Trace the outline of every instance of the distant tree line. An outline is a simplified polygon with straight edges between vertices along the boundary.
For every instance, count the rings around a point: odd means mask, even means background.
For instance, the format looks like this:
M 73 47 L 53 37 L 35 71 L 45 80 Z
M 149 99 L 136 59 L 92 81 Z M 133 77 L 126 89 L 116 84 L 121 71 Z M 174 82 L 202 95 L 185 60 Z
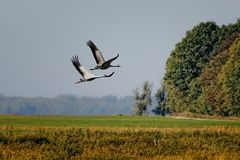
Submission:
M 216 25 L 215 22 L 210 22 L 200 23 L 191 30 L 187 31 L 186 35 L 181 42 L 177 43 L 166 63 L 166 72 L 164 78 L 164 85 L 167 93 L 166 104 L 167 108 L 172 112 L 188 112 L 212 115 L 229 116 L 240 116 L 240 19 L 236 22 L 238 23 L 220 26 Z
M 121 114 L 131 114 L 132 112 L 133 101 L 133 97 L 127 96 L 120 98 L 115 96 L 93 97 L 79 97 L 71 95 L 62 95 L 52 98 L 43 98 L 39 97 L 35 98 L 13 97 L 9 97 L 0 95 L 0 114 L 17 114 L 46 115 L 60 114 L 67 115 L 98 115 Z

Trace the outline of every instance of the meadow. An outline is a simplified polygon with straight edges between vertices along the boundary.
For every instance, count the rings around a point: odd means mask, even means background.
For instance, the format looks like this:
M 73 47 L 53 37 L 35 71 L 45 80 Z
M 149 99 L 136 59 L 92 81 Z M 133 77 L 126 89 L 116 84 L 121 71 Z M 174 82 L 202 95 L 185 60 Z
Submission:
M 174 159 L 176 160 L 195 159 L 203 160 L 208 159 L 223 159 L 240 160 L 240 121 L 234 120 L 200 119 L 183 119 L 168 117 L 146 116 L 141 117 L 137 116 L 28 116 L 0 115 L 0 159 Z

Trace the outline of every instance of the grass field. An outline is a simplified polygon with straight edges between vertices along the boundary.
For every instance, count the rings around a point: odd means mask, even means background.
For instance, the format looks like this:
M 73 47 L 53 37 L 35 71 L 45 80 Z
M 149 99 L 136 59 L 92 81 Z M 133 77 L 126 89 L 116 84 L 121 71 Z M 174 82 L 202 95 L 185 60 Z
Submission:
M 231 159 L 240 160 L 240 121 L 232 120 L 200 119 L 167 118 L 152 116 L 145 116 L 141 117 L 135 116 L 26 116 L 0 115 L 0 159 L 172 159 L 176 160 L 191 159 L 197 159 L 201 160 L 206 159 Z
M 33 127 L 31 126 L 40 127 L 82 127 L 86 128 L 91 127 L 99 127 L 97 128 L 106 127 L 113 127 L 117 128 L 119 127 L 140 128 L 198 128 L 220 126 L 227 126 L 240 127 L 240 121 L 227 120 L 207 119 L 202 119 L 170 118 L 154 116 L 141 116 L 143 117 L 137 116 L 24 116 L 4 115 L 0 115 L 0 127 L 8 126 L 17 127 Z

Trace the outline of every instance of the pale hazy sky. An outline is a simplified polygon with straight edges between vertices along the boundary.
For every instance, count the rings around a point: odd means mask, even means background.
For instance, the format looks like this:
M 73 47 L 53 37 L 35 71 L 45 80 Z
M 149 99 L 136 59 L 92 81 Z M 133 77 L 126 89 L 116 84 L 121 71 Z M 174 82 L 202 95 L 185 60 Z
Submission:
M 201 22 L 214 21 L 219 25 L 233 23 L 235 23 L 240 16 L 240 0 L 234 0 L 5 0 L 4 0 L 0 0 L 0 94 L 8 96 L 19 96 L 34 97 L 38 96 L 47 97 L 53 97 L 62 94 L 71 94 L 79 96 L 96 96 L 115 95 L 120 96 L 129 95 L 133 95 L 133 90 L 137 87 L 141 87 L 144 81 L 147 80 L 153 83 L 154 88 L 153 93 L 158 88 L 165 71 L 165 63 L 176 43 L 182 39 L 187 31 Z M 88 69 L 96 65 L 90 50 L 86 45 L 86 41 L 91 40 L 98 46 L 106 59 L 113 57 L 119 53 L 119 58 L 112 64 L 118 64 L 123 67 L 100 71 L 94 71 L 96 75 L 108 74 L 115 70 L 115 74 L 110 78 L 97 80 L 87 83 L 83 83 L 76 85 L 73 83 L 79 80 L 80 76 L 71 63 L 70 58 L 75 54 L 79 55 L 80 62 Z

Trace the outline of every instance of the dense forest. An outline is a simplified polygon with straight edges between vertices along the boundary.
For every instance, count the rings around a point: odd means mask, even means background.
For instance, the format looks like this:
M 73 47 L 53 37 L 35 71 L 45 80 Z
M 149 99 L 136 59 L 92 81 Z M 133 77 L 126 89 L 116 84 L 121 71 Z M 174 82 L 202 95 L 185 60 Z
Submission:
M 214 22 L 206 22 L 198 24 L 191 30 L 186 32 L 185 36 L 175 47 L 167 61 L 166 66 L 166 72 L 164 78 L 164 84 L 166 88 L 167 96 L 167 102 L 166 104 L 168 109 L 173 112 L 191 112 L 211 115 L 228 116 L 240 116 L 240 19 L 234 24 L 219 26 Z
M 115 96 L 93 97 L 78 97 L 71 95 L 63 95 L 52 98 L 42 98 L 40 97 L 36 98 L 14 97 L 9 97 L 0 95 L 0 114 L 21 114 L 21 115 L 25 114 L 38 115 L 52 115 L 56 114 L 69 115 L 100 115 L 106 114 L 104 115 L 115 114 L 131 114 L 133 105 L 133 97 L 129 96 L 119 98 Z

